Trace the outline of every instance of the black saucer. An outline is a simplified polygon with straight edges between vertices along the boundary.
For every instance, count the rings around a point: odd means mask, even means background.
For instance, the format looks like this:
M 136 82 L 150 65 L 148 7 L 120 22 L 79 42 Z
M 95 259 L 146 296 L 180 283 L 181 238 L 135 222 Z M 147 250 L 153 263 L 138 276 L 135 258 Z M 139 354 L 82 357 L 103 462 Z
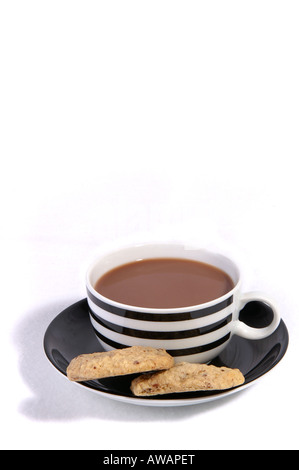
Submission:
M 219 366 L 224 366 L 232 368 L 239 368 L 245 377 L 245 383 L 241 386 L 230 390 L 199 392 L 192 392 L 177 394 L 162 395 L 155 397 L 135 397 L 130 390 L 130 384 L 134 375 L 89 381 L 77 384 L 101 395 L 117 400 L 141 405 L 160 406 L 176 406 L 194 404 L 214 400 L 231 394 L 243 389 L 272 369 L 282 358 L 287 350 L 289 338 L 287 329 L 282 319 L 279 326 L 272 335 L 262 340 L 254 341 L 234 336 L 225 350 L 210 363 Z M 72 359 L 80 354 L 103 351 L 95 335 L 89 319 L 87 300 L 83 299 L 67 308 L 56 317 L 48 327 L 44 337 L 44 350 L 49 360 L 57 370 L 66 376 L 66 368 Z

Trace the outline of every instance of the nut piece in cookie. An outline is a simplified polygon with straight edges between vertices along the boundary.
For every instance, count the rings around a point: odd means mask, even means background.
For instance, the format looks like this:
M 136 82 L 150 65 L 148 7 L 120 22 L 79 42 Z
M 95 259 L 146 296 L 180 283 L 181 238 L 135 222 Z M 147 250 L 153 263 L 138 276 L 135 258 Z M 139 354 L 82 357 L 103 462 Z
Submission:
M 220 390 L 229 389 L 243 384 L 245 379 L 241 372 L 237 369 L 232 369 L 224 367 L 217 367 L 212 365 L 189 363 L 184 362 L 173 365 L 175 366 L 165 371 L 141 375 L 131 382 L 131 390 L 135 396 L 149 396 L 172 393 L 195 391 Z
M 113 350 L 106 352 L 98 352 L 91 354 L 83 354 L 78 356 L 71 361 L 67 369 L 67 376 L 70 381 L 84 381 L 129 374 L 168 369 L 174 365 L 174 359 L 162 348 L 157 349 L 149 347 L 134 346 L 126 348 Z

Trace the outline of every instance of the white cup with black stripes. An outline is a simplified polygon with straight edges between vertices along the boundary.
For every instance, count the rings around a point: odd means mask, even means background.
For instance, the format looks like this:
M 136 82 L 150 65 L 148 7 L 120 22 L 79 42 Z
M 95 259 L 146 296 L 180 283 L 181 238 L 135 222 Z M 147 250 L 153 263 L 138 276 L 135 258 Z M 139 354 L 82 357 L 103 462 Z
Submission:
M 176 362 L 186 361 L 191 362 L 208 363 L 220 354 L 227 346 L 233 335 L 255 340 L 262 339 L 272 334 L 279 325 L 280 316 L 274 302 L 264 294 L 258 292 L 242 293 L 240 271 L 236 264 L 224 255 L 180 244 L 164 243 L 147 243 L 126 247 L 103 255 L 90 266 L 86 278 L 87 298 L 91 323 L 97 338 L 105 351 L 138 345 L 166 349 L 174 358 Z M 252 302 L 260 302 L 269 307 L 266 311 L 270 312 L 261 327 L 252 327 L 250 319 L 245 323 L 240 315 L 240 311 Z M 213 277 L 215 273 L 230 279 L 231 283 L 226 286 L 226 290 L 209 292 L 209 276 Z M 201 271 L 201 276 L 205 276 L 205 283 L 201 284 L 202 278 L 191 277 L 199 266 L 208 270 Z M 163 278 L 169 270 L 175 273 L 172 277 Z M 149 272 L 152 276 L 151 281 L 146 277 Z M 197 290 L 202 293 L 196 298 Z M 194 292 L 189 288 L 192 283 Z M 190 269 L 193 273 L 190 278 Z M 125 283 L 129 280 L 129 286 Z

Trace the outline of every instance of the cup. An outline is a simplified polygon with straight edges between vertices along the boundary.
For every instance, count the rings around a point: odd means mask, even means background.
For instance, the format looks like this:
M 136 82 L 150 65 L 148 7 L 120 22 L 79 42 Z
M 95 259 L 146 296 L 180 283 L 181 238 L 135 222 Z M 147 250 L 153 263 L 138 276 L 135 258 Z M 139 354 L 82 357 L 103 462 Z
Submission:
M 154 244 L 140 244 L 124 248 L 105 255 L 92 264 L 88 270 L 86 280 L 87 298 L 91 323 L 97 337 L 103 349 L 107 351 L 136 345 L 163 348 L 174 357 L 175 362 L 191 362 L 208 363 L 220 354 L 227 346 L 234 335 L 240 336 L 252 340 L 260 340 L 272 334 L 279 325 L 280 317 L 277 308 L 272 300 L 262 293 L 257 292 L 241 293 L 241 278 L 239 269 L 233 261 L 223 255 L 205 250 L 178 244 Z M 109 271 L 119 266 L 142 259 L 167 258 L 181 258 L 206 263 L 220 269 L 229 275 L 233 282 L 233 288 L 223 296 L 201 304 L 175 308 L 147 308 L 123 304 L 105 297 L 95 290 L 95 285 L 99 278 Z M 261 328 L 255 328 L 240 320 L 240 312 L 248 303 L 257 301 L 267 305 L 273 311 L 268 325 Z

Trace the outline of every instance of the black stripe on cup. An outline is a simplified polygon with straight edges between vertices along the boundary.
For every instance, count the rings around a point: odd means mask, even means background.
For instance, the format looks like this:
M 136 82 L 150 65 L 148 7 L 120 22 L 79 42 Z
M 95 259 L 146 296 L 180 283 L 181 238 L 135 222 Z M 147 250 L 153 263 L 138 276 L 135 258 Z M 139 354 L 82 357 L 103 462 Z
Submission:
M 119 307 L 113 306 L 104 302 L 96 297 L 87 289 L 87 294 L 89 299 L 96 305 L 102 309 L 113 314 L 124 317 L 137 320 L 150 321 L 160 322 L 175 321 L 181 321 L 200 318 L 217 312 L 227 307 L 233 303 L 233 295 L 215 305 L 208 307 L 204 307 L 200 309 L 194 311 L 190 311 L 178 313 L 152 313 L 142 312 L 124 309 Z
M 232 321 L 232 314 L 221 320 L 210 325 L 193 329 L 181 331 L 148 331 L 129 328 L 119 325 L 115 324 L 103 319 L 101 319 L 97 316 L 89 309 L 90 314 L 96 323 L 102 326 L 111 331 L 128 336 L 149 339 L 155 340 L 158 339 L 181 339 L 194 337 L 211 333 L 225 326 Z
M 208 344 L 195 347 L 188 348 L 182 349 L 169 349 L 167 350 L 169 354 L 174 357 L 181 356 L 186 356 L 205 352 L 216 348 L 220 346 L 230 339 L 230 332 L 228 334 L 216 341 Z M 104 336 L 96 330 L 94 329 L 95 333 L 99 339 L 105 343 L 113 348 L 119 349 L 130 347 L 114 341 Z

